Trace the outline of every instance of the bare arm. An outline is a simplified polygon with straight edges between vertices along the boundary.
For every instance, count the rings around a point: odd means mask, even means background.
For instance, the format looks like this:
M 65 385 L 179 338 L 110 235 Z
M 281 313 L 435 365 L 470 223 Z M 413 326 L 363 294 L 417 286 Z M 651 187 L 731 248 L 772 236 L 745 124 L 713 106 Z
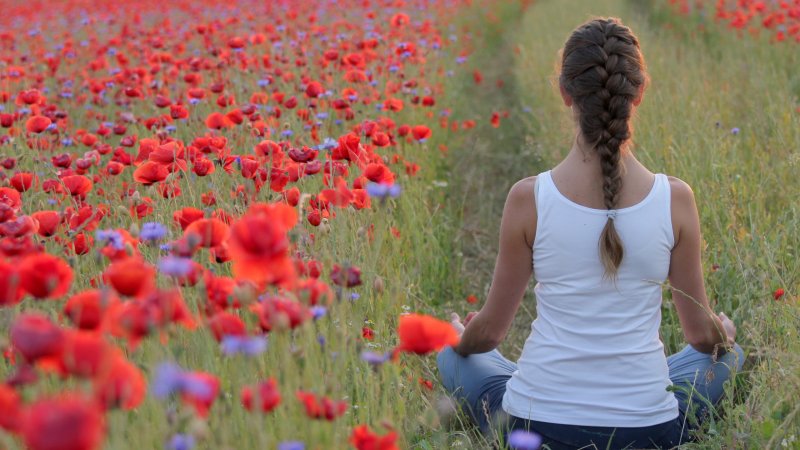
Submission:
M 672 251 L 669 272 L 669 280 L 672 287 L 672 296 L 684 334 L 686 341 L 699 352 L 710 354 L 725 345 L 731 344 L 722 321 L 711 309 L 706 295 L 701 264 L 701 234 L 699 216 L 693 192 L 688 184 L 676 178 L 670 178 L 672 193 L 672 220 L 675 233 L 675 244 Z
M 528 230 L 535 232 L 536 216 L 534 193 L 535 176 L 516 182 L 507 197 L 501 222 L 499 249 L 493 279 L 487 299 L 480 312 L 469 321 L 459 343 L 453 350 L 464 356 L 474 353 L 482 353 L 494 349 L 505 337 L 512 323 L 532 274 L 532 249 L 533 237 Z

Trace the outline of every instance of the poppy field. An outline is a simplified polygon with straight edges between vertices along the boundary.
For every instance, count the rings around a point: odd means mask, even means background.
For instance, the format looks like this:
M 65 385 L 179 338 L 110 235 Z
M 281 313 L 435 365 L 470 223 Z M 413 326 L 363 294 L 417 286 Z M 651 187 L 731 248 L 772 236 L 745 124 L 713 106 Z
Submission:
M 578 0 L 524 1 L 477 0 L 177 1 L 117 2 L 113 9 L 100 0 L 33 1 L 0 3 L 5 19 L 0 32 L 0 449 L 68 450 L 115 449 L 318 449 L 481 448 L 490 446 L 445 397 L 431 353 L 459 341 L 447 313 L 479 310 L 491 279 L 502 203 L 512 183 L 556 164 L 572 136 L 550 81 L 557 50 L 571 29 L 592 14 L 619 15 L 640 35 L 655 85 L 645 98 L 634 136 L 638 156 L 651 168 L 678 176 L 694 186 L 703 223 L 709 297 L 736 322 L 748 362 L 725 399 L 724 414 L 702 433 L 701 448 L 799 448 L 800 418 L 795 400 L 800 392 L 797 243 L 800 239 L 795 175 L 800 159 L 800 2 L 598 1 L 590 10 Z M 501 350 L 510 358 L 517 357 L 535 311 L 531 289 Z M 666 294 L 662 337 L 670 352 L 680 347 L 683 338 Z M 690 101 L 709 105 L 685 110 Z

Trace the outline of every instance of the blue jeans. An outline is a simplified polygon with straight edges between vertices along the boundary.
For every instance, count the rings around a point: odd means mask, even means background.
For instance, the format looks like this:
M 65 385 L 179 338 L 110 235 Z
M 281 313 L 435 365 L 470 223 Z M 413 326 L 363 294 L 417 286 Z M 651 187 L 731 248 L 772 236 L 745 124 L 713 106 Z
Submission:
M 716 404 L 722 396 L 724 382 L 730 378 L 733 370 L 740 371 L 744 362 L 744 352 L 737 343 L 734 351 L 727 353 L 714 362 L 710 355 L 698 352 L 688 345 L 679 352 L 668 357 L 669 376 L 675 388 L 673 392 L 679 404 L 679 416 L 675 419 L 655 426 L 633 428 L 627 427 L 596 427 L 558 424 L 534 421 L 513 416 L 504 411 L 501 405 L 507 382 L 517 368 L 516 364 L 503 357 L 496 349 L 489 352 L 461 357 L 448 346 L 438 353 L 437 362 L 440 377 L 444 386 L 484 434 L 489 435 L 497 425 L 503 426 L 504 442 L 508 432 L 517 429 L 526 429 L 541 435 L 550 449 L 571 449 L 583 447 L 603 449 L 632 447 L 637 448 L 670 448 L 689 441 L 689 430 L 698 426 L 708 412 L 708 404 Z

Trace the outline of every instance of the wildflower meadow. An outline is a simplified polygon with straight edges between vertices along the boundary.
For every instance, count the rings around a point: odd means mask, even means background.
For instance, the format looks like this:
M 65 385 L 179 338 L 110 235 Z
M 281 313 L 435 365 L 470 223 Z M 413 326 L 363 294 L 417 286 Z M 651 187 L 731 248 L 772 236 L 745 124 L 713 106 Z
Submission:
M 0 449 L 64 450 L 125 449 L 491 449 L 498 439 L 482 435 L 447 396 L 436 371 L 435 353 L 460 339 L 447 317 L 481 309 L 492 279 L 503 202 L 514 182 L 552 167 L 568 151 L 573 126 L 555 85 L 557 52 L 572 29 L 592 16 L 618 16 L 639 36 L 652 81 L 634 123 L 634 152 L 649 168 L 682 178 L 693 187 L 701 216 L 706 286 L 714 308 L 726 312 L 738 326 L 737 340 L 749 356 L 713 416 L 687 448 L 800 448 L 800 262 L 800 183 L 800 1 L 703 0 L 444 0 L 196 1 L 0 0 L 0 427 Z M 518 356 L 536 313 L 532 283 L 501 350 L 512 360 Z M 685 343 L 665 284 L 661 336 L 670 354 Z M 539 448 L 535 435 L 505 443 L 516 449 Z

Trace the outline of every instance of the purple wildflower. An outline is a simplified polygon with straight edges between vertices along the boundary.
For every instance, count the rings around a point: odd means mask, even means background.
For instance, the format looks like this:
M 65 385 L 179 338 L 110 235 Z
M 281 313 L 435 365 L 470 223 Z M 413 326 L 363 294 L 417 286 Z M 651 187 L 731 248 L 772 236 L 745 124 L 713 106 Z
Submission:
M 304 443 L 300 441 L 285 441 L 278 444 L 277 450 L 304 450 L 305 448 Z
M 387 352 L 384 354 L 368 351 L 362 351 L 360 355 L 361 359 L 365 361 L 374 367 L 378 367 L 387 361 L 388 361 L 391 355 L 391 352 Z
M 240 353 L 250 356 L 254 356 L 263 353 L 267 347 L 267 341 L 266 337 L 260 336 L 246 336 L 224 335 L 221 342 L 222 352 L 226 355 L 232 355 Z
M 513 430 L 508 436 L 508 443 L 513 450 L 538 450 L 542 443 L 541 437 L 535 433 L 522 430 Z
M 192 270 L 191 259 L 173 256 L 167 256 L 159 259 L 158 267 L 160 272 L 166 275 L 180 277 L 188 275 Z
M 314 305 L 316 306 L 311 307 L 311 311 L 313 320 L 317 320 L 322 317 L 326 315 L 327 311 L 327 308 L 323 306 L 319 305 Z
M 195 447 L 195 440 L 193 436 L 188 434 L 175 434 L 171 439 L 167 447 L 168 450 L 189 450 Z
M 367 192 L 370 197 L 374 197 L 379 198 L 383 200 L 390 196 L 394 198 L 400 196 L 401 189 L 399 185 L 395 184 L 388 185 L 388 184 L 368 182 L 366 188 Z

